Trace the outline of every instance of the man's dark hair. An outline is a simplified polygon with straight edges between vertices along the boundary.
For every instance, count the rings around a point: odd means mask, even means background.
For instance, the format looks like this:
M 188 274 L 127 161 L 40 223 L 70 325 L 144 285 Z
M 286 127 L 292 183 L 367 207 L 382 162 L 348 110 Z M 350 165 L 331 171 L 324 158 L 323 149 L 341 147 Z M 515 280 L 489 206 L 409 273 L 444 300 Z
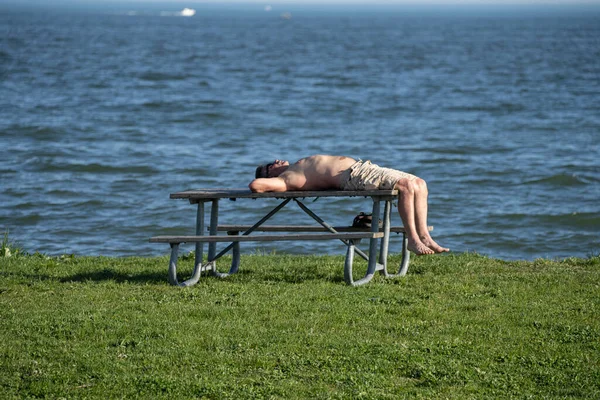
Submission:
M 255 172 L 255 178 L 268 178 L 269 170 L 269 168 L 275 164 L 276 163 L 272 162 L 267 164 L 261 165 L 258 166 Z
M 264 165 L 259 165 L 256 169 L 255 173 L 255 177 L 256 179 L 265 177 L 263 175 L 263 169 Z

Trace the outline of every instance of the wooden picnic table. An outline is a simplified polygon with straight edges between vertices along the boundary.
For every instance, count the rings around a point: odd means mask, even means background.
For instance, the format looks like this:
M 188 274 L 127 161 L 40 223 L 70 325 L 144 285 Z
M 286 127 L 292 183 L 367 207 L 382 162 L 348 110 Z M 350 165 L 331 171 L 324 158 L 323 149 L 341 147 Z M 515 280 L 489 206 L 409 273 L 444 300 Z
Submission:
M 192 204 L 197 204 L 196 223 L 196 231 L 194 236 L 157 236 L 150 239 L 151 242 L 169 243 L 171 247 L 171 256 L 169 264 L 169 280 L 173 285 L 187 286 L 196 285 L 203 271 L 209 271 L 213 276 L 225 277 L 238 271 L 240 263 L 240 241 L 272 241 L 291 240 L 295 241 L 340 239 L 347 247 L 344 274 L 345 283 L 355 286 L 365 284 L 373 278 L 375 272 L 380 271 L 385 277 L 393 277 L 405 275 L 408 268 L 410 254 L 407 248 L 407 239 L 403 227 L 392 227 L 390 222 L 392 201 L 397 198 L 398 192 L 394 190 L 349 191 L 298 191 L 255 193 L 247 189 L 231 189 L 212 188 L 189 190 L 170 194 L 170 199 L 186 199 Z M 370 197 L 372 201 L 372 228 L 339 227 L 332 226 L 303 203 L 305 198 L 333 198 L 349 197 Z M 220 199 L 279 199 L 279 203 L 253 225 L 219 225 L 219 203 Z M 319 225 L 264 225 L 270 218 L 292 202 L 296 204 Z M 183 282 L 177 280 L 177 263 L 178 251 L 180 243 L 195 243 L 195 264 L 191 278 Z M 402 259 L 397 273 L 388 273 L 387 262 L 390 233 L 403 233 L 402 252 Z M 354 280 L 352 266 L 355 253 L 367 260 L 368 264 L 365 276 Z M 228 273 L 217 272 L 216 260 L 232 250 L 232 263 Z M 361 239 L 369 239 L 368 255 L 355 246 Z M 210 219 L 207 227 L 205 221 L 205 203 L 211 203 Z M 220 242 L 231 243 L 217 254 L 217 246 Z M 208 243 L 207 262 L 203 263 L 204 243 Z M 252 235 L 253 232 L 269 232 L 269 234 Z M 381 205 L 383 201 L 383 217 L 381 217 Z M 228 235 L 217 234 L 226 231 Z M 383 223 L 379 226 L 380 218 Z

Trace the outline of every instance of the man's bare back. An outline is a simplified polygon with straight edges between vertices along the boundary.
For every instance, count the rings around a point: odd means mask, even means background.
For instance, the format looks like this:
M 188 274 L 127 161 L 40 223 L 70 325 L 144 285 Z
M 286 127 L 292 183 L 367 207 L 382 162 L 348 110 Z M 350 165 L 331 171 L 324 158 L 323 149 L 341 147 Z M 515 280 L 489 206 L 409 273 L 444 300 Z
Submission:
M 353 165 L 357 161 L 349 157 L 325 155 L 315 155 L 298 160 L 295 164 L 290 165 L 287 161 L 278 160 L 264 167 L 263 175 L 267 178 L 259 178 L 254 180 L 250 185 L 251 190 L 255 192 L 282 191 L 295 191 L 324 190 L 341 189 L 341 181 L 342 173 Z
M 316 155 L 301 159 L 292 165 L 283 173 L 280 176 L 285 182 L 288 187 L 295 188 L 291 190 L 318 190 L 341 189 L 341 174 L 357 161 L 349 157 L 322 155 Z

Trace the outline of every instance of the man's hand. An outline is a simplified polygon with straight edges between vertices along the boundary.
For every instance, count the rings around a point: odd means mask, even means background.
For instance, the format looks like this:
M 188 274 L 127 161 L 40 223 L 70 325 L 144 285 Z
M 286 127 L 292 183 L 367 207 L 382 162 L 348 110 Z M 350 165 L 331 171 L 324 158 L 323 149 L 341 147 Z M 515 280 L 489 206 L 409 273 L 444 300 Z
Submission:
M 252 181 L 249 185 L 250 190 L 255 193 L 272 192 L 283 192 L 288 190 L 287 186 L 285 182 L 282 178 L 278 177 L 272 178 L 259 178 Z

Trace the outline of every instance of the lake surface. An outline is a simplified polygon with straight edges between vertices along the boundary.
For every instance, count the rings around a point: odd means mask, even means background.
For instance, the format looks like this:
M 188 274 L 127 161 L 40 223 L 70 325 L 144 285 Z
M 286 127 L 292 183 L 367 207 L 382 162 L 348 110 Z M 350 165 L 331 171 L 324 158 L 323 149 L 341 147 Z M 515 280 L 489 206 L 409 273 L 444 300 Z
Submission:
M 153 9 L 148 11 L 30 12 L 5 10 L 0 13 L 0 229 L 26 251 L 59 254 L 122 256 L 167 254 L 168 246 L 147 243 L 150 236 L 162 234 L 194 234 L 195 208 L 184 201 L 169 200 L 169 193 L 200 187 L 244 187 L 252 180 L 256 164 L 280 158 L 292 161 L 315 153 L 347 155 L 413 173 L 427 180 L 430 194 L 429 224 L 435 226 L 434 239 L 457 252 L 475 252 L 504 259 L 584 257 L 600 253 L 600 13 L 454 13 L 393 10 L 389 12 L 291 10 L 291 18 L 281 18 L 282 9 L 234 11 L 212 7 L 205 10 L 198 4 L 195 17 L 179 17 Z M 317 211 L 329 214 L 331 223 L 349 224 L 358 212 L 370 210 L 370 202 L 322 199 L 311 204 Z M 222 202 L 223 223 L 252 222 L 276 202 L 242 200 Z M 260 251 L 333 254 L 345 251 L 333 243 L 282 243 L 261 246 Z M 273 222 L 300 222 L 303 213 L 296 206 Z M 253 253 L 258 245 L 246 244 L 243 252 Z

